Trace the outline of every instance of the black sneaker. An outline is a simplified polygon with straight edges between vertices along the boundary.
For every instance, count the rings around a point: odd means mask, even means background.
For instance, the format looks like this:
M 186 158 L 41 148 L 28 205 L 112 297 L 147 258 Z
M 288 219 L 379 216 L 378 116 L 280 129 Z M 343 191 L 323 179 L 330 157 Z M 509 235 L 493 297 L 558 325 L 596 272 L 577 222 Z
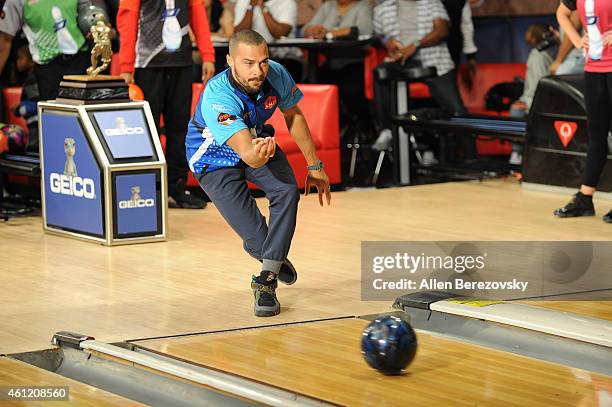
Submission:
M 290 285 L 294 284 L 297 280 L 297 272 L 291 262 L 287 259 L 286 259 L 279 270 L 278 279 L 280 282 L 286 285 Z
M 555 210 L 554 215 L 563 218 L 573 217 L 588 216 L 594 216 L 595 212 L 591 196 L 584 195 L 581 192 L 577 192 L 572 200 L 565 206 L 561 208 Z
M 602 217 L 603 221 L 608 223 L 612 223 L 612 210 L 610 210 L 607 214 Z
M 168 199 L 168 206 L 171 208 L 200 209 L 204 209 L 207 205 L 206 201 L 201 199 L 194 195 L 189 191 L 182 185 L 178 185 L 176 186 L 170 187 Z
M 276 275 L 271 272 L 265 271 L 259 276 L 253 276 L 252 279 L 251 285 L 254 295 L 254 310 L 255 316 L 262 317 L 266 317 L 278 315 L 280 312 L 280 304 L 277 299 L 275 291 L 278 285 Z

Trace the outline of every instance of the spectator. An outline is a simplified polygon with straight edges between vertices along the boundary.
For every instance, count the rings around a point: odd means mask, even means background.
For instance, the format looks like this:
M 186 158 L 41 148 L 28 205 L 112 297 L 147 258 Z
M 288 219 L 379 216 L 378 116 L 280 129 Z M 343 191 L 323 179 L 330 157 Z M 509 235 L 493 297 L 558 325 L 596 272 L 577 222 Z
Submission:
M 188 169 L 185 152 L 185 138 L 192 100 L 192 47 L 188 32 L 188 24 L 193 27 L 198 48 L 203 59 L 202 81 L 207 82 L 214 73 L 214 54 L 209 27 L 203 0 L 121 0 L 117 21 L 120 38 L 120 62 L 121 76 L 129 83 L 135 82 L 142 90 L 150 106 L 159 133 L 160 129 L 160 117 L 163 112 L 165 125 L 166 143 L 166 156 L 168 167 L 168 177 L 169 207 L 174 208 L 204 208 L 205 202 L 190 193 L 186 188 L 186 180 Z
M 297 0 L 298 11 L 298 15 L 297 24 L 298 28 L 302 28 L 310 22 L 322 4 L 322 0 Z
M 552 28 L 545 24 L 536 23 L 530 26 L 526 32 L 525 39 L 532 49 L 529 54 L 526 64 L 526 77 L 524 89 L 522 96 L 511 106 L 510 115 L 513 117 L 522 117 L 526 115 L 531 107 L 537 86 L 541 78 L 548 75 L 553 59 L 550 47 L 543 49 L 540 45 L 544 39 L 546 33 L 552 33 Z
M 212 35 L 213 40 L 228 40 L 233 34 L 234 26 L 233 28 L 234 11 L 235 3 L 231 0 L 207 0 L 207 14 L 210 22 Z
M 342 110 L 341 123 L 343 127 L 349 122 L 356 120 L 360 122 L 361 129 L 371 125 L 371 116 L 367 106 L 364 90 L 364 75 L 363 54 L 363 50 L 342 50 L 338 52 L 330 51 L 326 53 L 327 60 L 321 70 L 322 82 L 338 84 Z M 372 35 L 372 10 L 368 0 L 328 0 L 322 4 L 313 18 L 303 29 L 304 36 L 319 39 L 326 38 L 330 39 L 349 36 L 356 38 L 360 35 Z
M 295 30 L 297 23 L 297 4 L 295 0 L 237 0 L 234 12 L 234 31 L 237 32 L 246 29 L 251 29 L 263 36 L 268 44 L 284 37 L 295 37 Z M 302 79 L 304 61 L 300 50 L 292 47 L 275 47 L 270 50 L 271 58 L 282 64 L 290 73 L 296 82 Z
M 27 46 L 22 46 L 17 51 L 17 58 L 16 63 L 18 71 L 28 73 L 22 88 L 20 105 L 13 107 L 15 115 L 23 117 L 26 122 L 28 129 L 28 142 L 26 147 L 26 151 L 35 153 L 39 152 L 38 123 L 37 102 L 40 98 L 38 90 L 38 84 L 34 72 L 34 63 L 30 54 Z
M 392 110 L 392 94 L 391 83 L 387 78 L 389 72 L 402 72 L 405 66 L 420 66 L 436 68 L 436 77 L 425 80 L 433 98 L 447 114 L 458 115 L 467 113 L 457 87 L 455 68 L 445 41 L 450 30 L 449 17 L 440 0 L 380 0 L 374 9 L 374 31 L 381 36 L 389 53 L 389 61 L 378 66 L 375 71 L 375 93 L 378 122 L 381 130 L 381 135 L 390 133 Z M 470 136 L 461 137 L 464 159 L 471 160 L 476 157 L 475 141 Z
M 84 35 L 79 29 L 77 22 L 78 9 L 90 5 L 89 1 L 81 0 L 68 0 L 61 2 L 54 2 L 43 0 L 27 3 L 23 0 L 7 0 L 3 7 L 4 18 L 0 20 L 0 72 L 4 69 L 10 50 L 13 38 L 19 30 L 23 29 L 27 38 L 31 55 L 35 64 L 34 71 L 41 100 L 55 99 L 58 95 L 59 83 L 64 75 L 71 74 L 84 74 L 90 62 L 89 47 Z M 27 12 L 23 11 L 27 6 Z
M 474 29 L 471 8 L 468 2 L 464 0 L 442 0 L 450 20 L 450 28 L 447 43 L 451 57 L 456 67 L 460 65 L 462 53 L 467 56 L 468 62 L 475 60 L 477 49 L 474 39 Z
M 466 56 L 468 66 L 468 70 L 461 70 L 462 73 L 461 78 L 468 88 L 471 88 L 473 76 L 477 68 L 476 54 L 478 49 L 475 44 L 474 37 L 474 28 L 470 4 L 464 0 L 442 0 L 450 19 L 450 29 L 447 44 L 454 64 L 458 69 L 461 63 L 462 54 Z
M 548 75 L 553 62 L 553 58 L 550 52 L 550 48 L 540 50 L 540 45 L 544 39 L 545 33 L 552 33 L 552 28 L 544 24 L 532 24 L 527 30 L 525 38 L 527 42 L 532 48 L 529 54 L 526 64 L 526 77 L 523 94 L 510 108 L 510 117 L 521 118 L 526 116 L 531 106 L 540 79 Z M 522 146 L 513 142 L 512 153 L 509 162 L 514 165 L 518 165 L 522 164 Z

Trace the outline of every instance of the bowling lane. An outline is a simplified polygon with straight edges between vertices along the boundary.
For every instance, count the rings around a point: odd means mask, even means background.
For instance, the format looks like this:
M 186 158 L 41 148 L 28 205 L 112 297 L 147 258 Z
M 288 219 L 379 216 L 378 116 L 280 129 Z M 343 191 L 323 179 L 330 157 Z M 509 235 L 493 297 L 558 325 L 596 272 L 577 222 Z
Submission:
M 612 378 L 585 371 L 418 332 L 419 348 L 407 375 L 387 377 L 368 367 L 361 355 L 360 346 L 361 333 L 369 321 L 357 319 L 343 319 L 276 327 L 259 328 L 221 333 L 133 342 L 138 346 L 208 367 L 214 368 L 305 395 L 341 405 L 405 405 L 418 406 L 445 405 L 554 406 L 599 405 L 599 397 L 612 397 Z
M 0 387 L 11 386 L 68 386 L 69 390 L 70 402 L 64 401 L 6 401 L 0 400 L 0 406 L 11 406 L 21 407 L 28 406 L 38 406 L 47 407 L 72 405 L 98 407 L 115 406 L 129 407 L 132 406 L 142 406 L 144 405 L 99 389 L 30 365 L 20 361 L 4 357 L 0 357 Z

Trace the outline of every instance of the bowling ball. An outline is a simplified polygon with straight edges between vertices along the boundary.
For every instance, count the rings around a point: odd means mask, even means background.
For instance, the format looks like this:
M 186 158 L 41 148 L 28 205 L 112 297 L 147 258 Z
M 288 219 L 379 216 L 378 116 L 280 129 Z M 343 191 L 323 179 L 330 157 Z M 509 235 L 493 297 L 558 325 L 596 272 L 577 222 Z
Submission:
M 391 315 L 378 318 L 369 324 L 362 333 L 361 343 L 362 353 L 368 365 L 386 375 L 396 375 L 403 374 L 405 369 L 413 361 L 417 348 L 417 340 L 416 335 L 412 327 L 405 321 L 397 317 Z
M 27 142 L 27 137 L 24 130 L 20 126 L 12 124 L 6 124 L 0 123 L 0 129 L 8 138 L 9 146 L 9 150 L 11 154 L 21 154 L 25 153 Z
M 78 18 L 78 25 L 83 35 L 87 36 L 90 32 L 90 28 L 100 19 L 105 22 L 108 22 L 109 20 L 108 16 L 105 10 L 97 6 L 91 5 L 79 9 Z
M 129 85 L 129 98 L 132 100 L 144 100 L 144 94 L 140 87 L 137 84 L 133 83 Z

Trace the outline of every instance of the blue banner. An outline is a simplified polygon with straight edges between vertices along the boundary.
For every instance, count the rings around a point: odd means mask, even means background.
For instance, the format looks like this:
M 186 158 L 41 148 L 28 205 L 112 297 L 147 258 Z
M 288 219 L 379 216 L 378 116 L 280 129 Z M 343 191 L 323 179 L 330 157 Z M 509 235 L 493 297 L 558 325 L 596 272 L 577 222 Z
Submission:
M 103 209 L 101 171 L 80 124 L 77 116 L 73 114 L 45 111 L 41 117 L 41 139 L 44 163 L 45 211 L 47 225 L 84 233 L 103 236 Z
M 158 213 L 158 199 L 156 183 L 156 172 L 146 173 L 119 175 L 115 176 L 115 211 L 117 215 L 117 225 L 116 230 L 119 235 L 148 233 L 153 234 L 158 231 L 159 222 Z
M 143 111 L 139 109 L 131 109 L 120 111 L 106 111 L 92 113 L 101 131 L 103 137 L 114 159 L 145 157 L 150 157 L 154 156 L 154 151 L 148 128 Z

